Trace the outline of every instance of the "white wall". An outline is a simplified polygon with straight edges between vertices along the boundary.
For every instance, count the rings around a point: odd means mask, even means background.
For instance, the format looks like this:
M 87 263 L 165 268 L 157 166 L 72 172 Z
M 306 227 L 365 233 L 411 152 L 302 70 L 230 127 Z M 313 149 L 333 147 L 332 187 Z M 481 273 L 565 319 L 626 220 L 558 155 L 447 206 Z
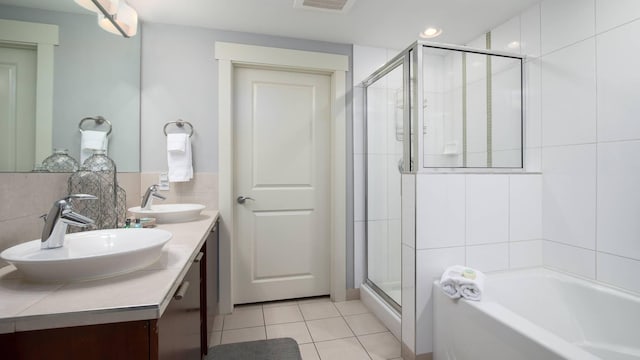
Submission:
M 541 88 L 542 140 L 544 261 L 546 265 L 605 282 L 634 291 L 640 291 L 640 281 L 636 275 L 640 270 L 640 178 L 640 123 L 637 118 L 640 113 L 640 73 L 636 70 L 640 53 L 640 2 L 631 0 L 546 0 L 541 5 Z

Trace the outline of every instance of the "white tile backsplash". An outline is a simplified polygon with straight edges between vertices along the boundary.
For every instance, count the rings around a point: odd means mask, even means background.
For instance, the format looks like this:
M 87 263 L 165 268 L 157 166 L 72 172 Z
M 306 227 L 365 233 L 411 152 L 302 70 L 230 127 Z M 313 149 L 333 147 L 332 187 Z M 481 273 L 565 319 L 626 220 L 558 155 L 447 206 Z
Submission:
M 420 249 L 458 246 L 463 246 L 465 242 L 465 175 L 417 175 L 417 212 L 416 247 Z
M 640 2 L 636 0 L 595 0 L 596 20 L 596 31 L 599 33 L 628 22 L 640 18 Z
M 466 182 L 466 232 L 467 236 L 466 243 L 468 245 L 507 242 L 509 237 L 509 177 L 506 175 L 467 175 Z
M 505 270 L 509 268 L 509 243 L 500 243 L 498 244 L 492 244 L 469 246 L 466 249 L 466 265 L 479 270 L 483 272 L 487 272 Z
M 543 171 L 542 214 L 543 238 L 549 240 L 595 250 L 596 196 L 596 144 L 543 148 Z
M 597 250 L 628 257 L 640 260 L 640 243 L 639 239 L 640 229 L 640 192 L 638 188 L 640 181 L 640 141 L 631 141 L 627 142 L 598 143 L 597 222 Z
M 542 134 L 543 146 L 550 146 L 596 142 L 596 87 L 595 38 L 590 38 L 541 58 L 541 82 L 542 94 L 541 98 L 542 110 Z
M 640 272 L 640 261 L 600 252 L 597 253 L 597 280 L 603 281 L 620 287 L 640 293 L 640 281 L 638 275 Z
M 541 3 L 541 49 L 543 55 L 594 35 L 595 31 L 595 27 L 594 0 L 546 0 Z
M 545 240 L 543 243 L 543 258 L 545 266 L 572 273 L 593 279 L 595 279 L 596 273 L 596 253 L 595 251 Z
M 509 215 L 510 241 L 542 239 L 542 202 L 541 198 L 542 190 L 542 175 L 511 175 L 509 183 Z
M 543 240 L 531 240 L 529 241 L 525 241 L 511 242 L 509 245 L 509 262 L 510 260 L 509 268 L 513 269 L 543 266 Z
M 640 139 L 640 123 L 637 116 L 640 112 L 640 103 L 635 96 L 629 96 L 640 92 L 640 73 L 637 69 L 640 52 L 640 43 L 637 39 L 640 32 L 640 21 L 635 21 L 597 36 L 597 91 L 598 141 L 612 141 L 630 139 Z

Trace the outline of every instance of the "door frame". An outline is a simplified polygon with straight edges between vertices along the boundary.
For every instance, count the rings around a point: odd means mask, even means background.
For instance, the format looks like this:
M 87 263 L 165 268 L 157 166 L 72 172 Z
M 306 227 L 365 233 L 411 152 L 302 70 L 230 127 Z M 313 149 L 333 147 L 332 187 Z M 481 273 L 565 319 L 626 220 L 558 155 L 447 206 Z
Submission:
M 235 155 L 233 150 L 235 143 L 233 120 L 233 75 L 235 66 L 263 67 L 273 67 L 288 70 L 317 72 L 329 75 L 331 79 L 331 92 L 330 169 L 330 232 L 331 256 L 330 293 L 332 301 L 344 301 L 346 297 L 346 117 L 346 71 L 348 71 L 348 56 L 334 54 L 220 42 L 215 42 L 215 57 L 218 61 L 218 139 L 219 143 L 218 164 L 218 194 L 220 222 L 219 265 L 219 312 L 223 314 L 233 312 L 233 276 L 235 233 L 234 211 L 235 197 L 234 181 L 235 173 L 234 163 Z
M 54 47 L 59 44 L 58 26 L 56 25 L 0 19 L 0 43 L 33 45 L 36 50 L 36 106 L 35 119 L 36 123 L 35 154 L 35 162 L 39 163 L 51 154 L 52 147 L 54 67 Z

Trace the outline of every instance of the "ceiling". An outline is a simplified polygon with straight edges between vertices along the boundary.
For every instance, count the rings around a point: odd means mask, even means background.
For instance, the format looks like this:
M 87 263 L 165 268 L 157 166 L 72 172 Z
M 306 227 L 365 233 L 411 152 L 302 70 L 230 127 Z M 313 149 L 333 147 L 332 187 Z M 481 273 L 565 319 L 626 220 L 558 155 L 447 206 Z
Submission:
M 443 28 L 443 35 L 433 40 L 446 43 L 464 44 L 541 0 L 357 0 L 347 13 L 342 14 L 294 8 L 294 0 L 127 0 L 138 12 L 142 21 L 176 24 L 316 40 L 400 49 L 405 47 L 418 38 L 418 33 L 430 25 Z M 0 0 L 0 4 L 6 4 L 80 13 L 87 12 L 70 0 Z

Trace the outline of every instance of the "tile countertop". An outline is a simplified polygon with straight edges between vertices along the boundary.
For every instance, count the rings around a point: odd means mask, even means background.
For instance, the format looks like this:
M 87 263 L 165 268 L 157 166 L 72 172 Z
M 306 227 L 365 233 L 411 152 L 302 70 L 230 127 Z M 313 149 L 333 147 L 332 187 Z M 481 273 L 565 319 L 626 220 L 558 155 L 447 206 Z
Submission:
M 0 334 L 5 333 L 63 327 L 152 319 L 160 318 L 211 230 L 218 216 L 218 211 L 204 211 L 198 220 L 183 223 L 169 224 L 161 224 L 156 227 L 172 232 L 173 237 L 164 247 L 160 259 L 146 268 L 127 274 L 105 279 L 71 283 L 33 283 L 23 280 L 22 275 L 11 265 L 0 268 Z

